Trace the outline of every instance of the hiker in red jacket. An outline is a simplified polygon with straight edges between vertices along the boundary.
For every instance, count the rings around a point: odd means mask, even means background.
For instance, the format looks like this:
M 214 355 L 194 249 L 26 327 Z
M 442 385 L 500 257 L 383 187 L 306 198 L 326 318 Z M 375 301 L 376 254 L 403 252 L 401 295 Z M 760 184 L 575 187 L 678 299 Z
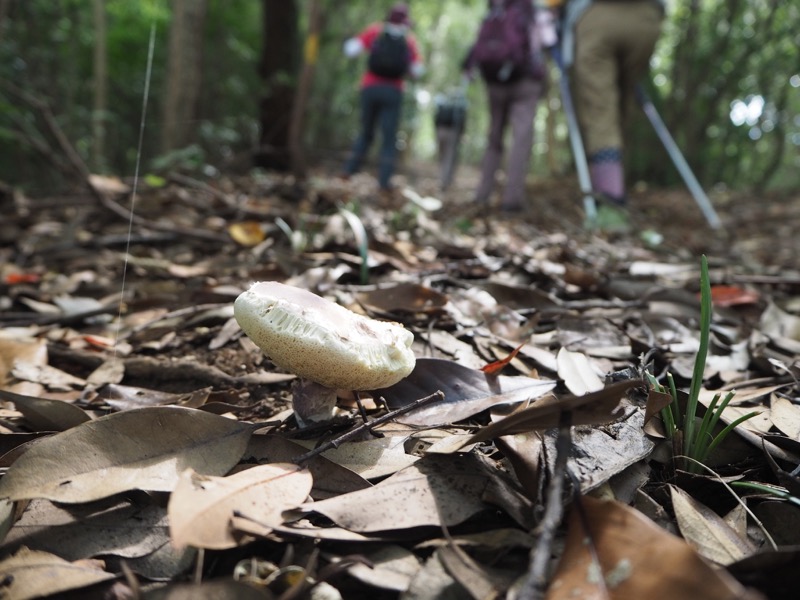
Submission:
M 489 11 L 480 28 L 478 35 L 463 64 L 465 77 L 471 77 L 477 69 L 486 83 L 490 112 L 490 122 L 487 143 L 481 167 L 481 178 L 475 197 L 476 203 L 487 204 L 495 185 L 496 175 L 502 161 L 506 128 L 511 126 L 512 142 L 507 164 L 505 187 L 499 209 L 504 212 L 518 212 L 525 207 L 525 179 L 529 166 L 533 143 L 534 121 L 538 101 L 545 89 L 545 65 L 543 55 L 543 21 L 538 22 L 533 0 L 489 0 Z
M 349 176 L 359 171 L 375 135 L 376 126 L 380 128 L 382 139 L 379 155 L 378 178 L 380 189 L 385 192 L 391 190 L 390 180 L 394 171 L 396 155 L 396 136 L 400 121 L 402 98 L 405 77 L 419 78 L 425 71 L 415 38 L 410 31 L 411 23 L 406 3 L 397 3 L 390 10 L 384 22 L 371 24 L 358 35 L 345 41 L 344 50 L 346 56 L 353 57 L 369 51 L 368 67 L 361 80 L 360 102 L 361 106 L 361 122 L 360 133 L 354 144 L 351 156 L 345 167 L 345 175 Z

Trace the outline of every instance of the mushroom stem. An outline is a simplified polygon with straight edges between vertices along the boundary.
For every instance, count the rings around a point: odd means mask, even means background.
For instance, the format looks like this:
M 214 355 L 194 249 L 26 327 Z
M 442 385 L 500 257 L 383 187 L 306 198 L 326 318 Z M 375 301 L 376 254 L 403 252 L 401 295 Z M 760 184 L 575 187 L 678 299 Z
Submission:
M 337 391 L 304 378 L 297 378 L 291 386 L 292 398 L 292 405 L 299 427 L 304 428 L 312 423 L 330 420 L 336 416 L 337 408 L 336 409 Z

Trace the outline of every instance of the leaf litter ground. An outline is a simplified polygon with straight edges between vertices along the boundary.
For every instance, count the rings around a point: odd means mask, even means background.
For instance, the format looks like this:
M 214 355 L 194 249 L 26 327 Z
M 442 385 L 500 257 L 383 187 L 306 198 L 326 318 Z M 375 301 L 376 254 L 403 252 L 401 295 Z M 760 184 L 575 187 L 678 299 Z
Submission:
M 586 232 L 573 182 L 547 181 L 531 188 L 531 207 L 510 219 L 469 205 L 472 174 L 464 169 L 455 188 L 443 196 L 419 169 L 407 196 L 379 197 L 366 176 L 345 183 L 319 174 L 305 190 L 274 174 L 205 182 L 177 174 L 164 186 L 140 190 L 128 249 L 128 222 L 120 217 L 131 198 L 104 179 L 94 182 L 109 194 L 103 206 L 89 194 L 34 199 L 10 189 L 1 197 L 0 369 L 2 501 L 2 587 L 10 599 L 72 593 L 84 597 L 339 597 L 406 598 L 565 597 L 786 597 L 800 546 L 800 416 L 797 356 L 800 352 L 800 273 L 797 269 L 800 206 L 796 195 L 713 195 L 725 230 L 711 231 L 689 196 L 681 190 L 635 190 L 629 233 Z M 418 364 L 412 376 L 391 388 L 360 397 L 370 420 L 441 390 L 444 396 L 320 453 L 314 450 L 362 422 L 353 394 L 339 393 L 339 415 L 331 422 L 299 429 L 292 416 L 292 374 L 281 372 L 238 330 L 231 303 L 252 281 L 276 280 L 304 287 L 372 317 L 399 321 L 414 332 Z M 647 416 L 642 390 L 623 394 L 611 381 L 638 381 L 645 367 L 661 379 L 668 370 L 686 390 L 699 340 L 699 255 L 709 256 L 714 304 L 712 339 L 701 403 L 720 390 L 738 390 L 723 420 L 759 411 L 714 453 L 703 476 L 676 471 L 658 419 Z M 548 530 L 549 489 L 558 470 L 559 417 L 568 407 L 573 419 L 567 464 L 570 474 L 553 530 Z M 537 551 L 546 568 L 544 581 L 531 581 Z

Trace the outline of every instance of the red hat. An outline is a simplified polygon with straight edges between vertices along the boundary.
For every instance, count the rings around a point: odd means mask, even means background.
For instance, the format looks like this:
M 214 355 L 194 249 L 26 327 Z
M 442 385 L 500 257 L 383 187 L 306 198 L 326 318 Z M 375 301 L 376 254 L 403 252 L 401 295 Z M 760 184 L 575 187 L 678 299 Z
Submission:
M 390 10 L 386 20 L 391 23 L 395 24 L 410 25 L 409 10 L 406 3 L 398 2 Z

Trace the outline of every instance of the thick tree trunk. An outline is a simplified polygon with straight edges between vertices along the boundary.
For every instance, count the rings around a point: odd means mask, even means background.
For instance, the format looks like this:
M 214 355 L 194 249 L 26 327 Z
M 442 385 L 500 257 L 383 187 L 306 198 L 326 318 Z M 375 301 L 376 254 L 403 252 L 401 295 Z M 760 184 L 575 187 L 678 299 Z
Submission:
M 290 126 L 296 87 L 296 76 L 298 61 L 298 10 L 296 0 L 263 0 L 263 16 L 264 38 L 259 72 L 264 84 L 264 91 L 260 104 L 260 147 L 255 160 L 258 166 L 287 172 L 291 165 L 290 138 Z
M 170 33 L 166 96 L 163 110 L 162 133 L 162 151 L 167 152 L 171 150 L 184 147 L 194 141 L 202 79 L 203 32 L 207 8 L 207 0 L 172 0 L 172 8 L 173 12 Z

